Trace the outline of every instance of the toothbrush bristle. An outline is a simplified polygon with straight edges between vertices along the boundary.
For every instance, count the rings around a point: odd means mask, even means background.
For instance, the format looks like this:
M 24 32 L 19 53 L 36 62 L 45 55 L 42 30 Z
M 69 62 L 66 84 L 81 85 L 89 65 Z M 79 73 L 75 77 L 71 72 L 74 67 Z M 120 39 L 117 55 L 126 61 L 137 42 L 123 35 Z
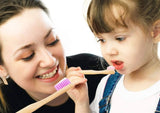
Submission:
M 69 80 L 70 79 L 64 78 L 56 84 L 55 87 L 57 91 L 61 89 L 71 83 Z
M 109 66 L 108 65 L 107 70 L 115 70 L 115 67 L 113 66 Z

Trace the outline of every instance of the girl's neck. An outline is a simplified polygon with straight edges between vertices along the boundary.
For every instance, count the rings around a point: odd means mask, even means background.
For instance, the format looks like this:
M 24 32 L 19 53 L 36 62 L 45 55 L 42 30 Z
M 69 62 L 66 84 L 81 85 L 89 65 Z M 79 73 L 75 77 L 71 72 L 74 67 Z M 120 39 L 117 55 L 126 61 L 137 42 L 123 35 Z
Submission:
M 147 88 L 148 88 L 154 84 L 158 81 L 160 80 L 160 62 L 158 58 L 153 58 L 152 60 L 147 63 L 139 69 L 133 72 L 128 75 L 125 75 L 124 80 L 124 84 L 125 88 L 131 91 L 138 91 L 143 90 Z
M 160 79 L 159 73 L 160 75 L 160 62 L 158 58 L 159 57 L 153 57 L 150 61 L 145 64 L 137 70 L 129 74 L 129 78 L 130 76 L 133 80 L 134 78 L 137 79 L 144 79 L 142 80 L 147 79 L 156 79 L 156 81 L 159 77 Z

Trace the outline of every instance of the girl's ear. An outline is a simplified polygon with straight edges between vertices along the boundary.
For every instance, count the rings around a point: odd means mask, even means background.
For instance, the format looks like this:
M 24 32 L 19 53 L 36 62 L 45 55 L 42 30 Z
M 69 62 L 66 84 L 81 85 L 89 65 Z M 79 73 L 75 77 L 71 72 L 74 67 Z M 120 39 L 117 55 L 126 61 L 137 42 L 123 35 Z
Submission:
M 8 83 L 6 79 L 8 75 L 6 70 L 1 64 L 0 67 L 0 77 L 5 85 L 8 85 Z
M 152 34 L 151 32 L 151 34 L 154 39 L 153 39 L 155 43 L 158 43 L 160 40 L 160 20 L 159 20 L 157 21 L 153 24 Z

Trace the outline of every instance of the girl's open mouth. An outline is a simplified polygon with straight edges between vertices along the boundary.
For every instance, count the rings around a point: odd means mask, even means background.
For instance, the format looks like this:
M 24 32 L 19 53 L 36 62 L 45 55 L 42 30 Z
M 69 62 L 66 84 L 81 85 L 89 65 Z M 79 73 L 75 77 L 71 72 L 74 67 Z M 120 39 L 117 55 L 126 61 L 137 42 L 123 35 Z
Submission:
M 116 70 L 121 70 L 123 68 L 124 64 L 122 61 L 114 60 L 111 61 Z

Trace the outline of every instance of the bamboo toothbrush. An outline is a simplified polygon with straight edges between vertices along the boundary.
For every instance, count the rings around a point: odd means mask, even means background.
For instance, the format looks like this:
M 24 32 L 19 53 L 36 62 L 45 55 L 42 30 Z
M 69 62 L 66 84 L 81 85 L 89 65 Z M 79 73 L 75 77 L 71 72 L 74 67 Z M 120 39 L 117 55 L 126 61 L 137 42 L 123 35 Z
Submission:
M 112 66 L 109 66 L 109 68 L 108 66 L 106 70 L 83 70 L 80 72 L 86 75 L 90 75 L 99 74 L 114 74 L 115 73 L 114 69 L 116 69 Z
M 74 85 L 66 78 L 63 79 L 56 84 L 55 87 L 57 91 L 49 96 L 41 100 L 29 105 L 22 109 L 16 112 L 17 113 L 31 113 L 33 112 L 42 106 L 54 99 L 64 93 L 70 89 L 74 87 Z M 87 75 L 94 74 L 113 74 L 115 73 L 114 68 L 115 67 L 110 66 L 106 69 L 108 70 L 94 71 L 96 70 L 83 70 L 81 71 L 82 73 Z
M 71 83 L 67 78 L 65 78 L 63 79 L 56 84 L 55 87 L 57 91 L 49 96 L 41 100 L 29 105 L 15 113 L 31 113 L 35 111 L 36 110 L 50 101 L 54 99 L 67 91 L 73 87 L 75 86 L 72 84 Z

